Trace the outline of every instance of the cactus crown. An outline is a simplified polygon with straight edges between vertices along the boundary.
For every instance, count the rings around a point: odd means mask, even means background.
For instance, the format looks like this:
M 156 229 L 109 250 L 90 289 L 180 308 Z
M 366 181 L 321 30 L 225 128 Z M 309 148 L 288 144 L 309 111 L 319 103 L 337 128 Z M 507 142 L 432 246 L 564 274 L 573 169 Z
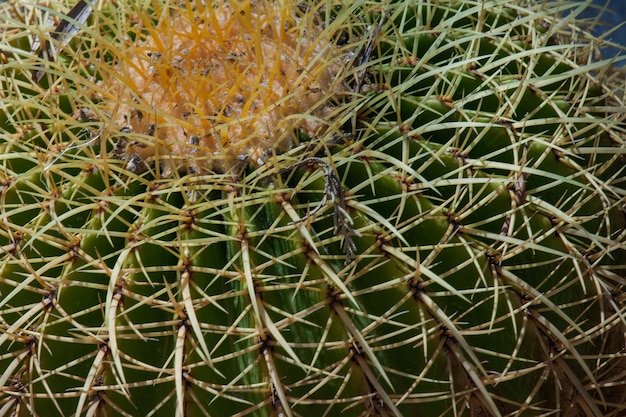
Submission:
M 330 114 L 329 98 L 338 101 L 344 88 L 340 71 L 348 57 L 332 42 L 330 31 L 320 29 L 323 17 L 320 11 L 303 4 L 299 9 L 293 1 L 279 2 L 261 0 L 246 2 L 221 2 L 214 5 L 190 4 L 183 8 L 156 4 L 154 14 L 161 17 L 156 21 L 139 15 L 137 24 L 121 46 L 123 52 L 116 54 L 113 71 L 104 72 L 100 86 L 104 92 L 102 99 L 116 127 L 148 136 L 132 138 L 119 152 L 124 159 L 148 161 L 157 154 L 162 164 L 167 161 L 175 169 L 185 167 L 199 173 L 216 170 L 227 171 L 244 161 L 259 165 L 264 163 L 268 153 L 284 151 L 294 146 L 298 140 L 297 133 L 320 137 L 329 123 L 323 119 Z

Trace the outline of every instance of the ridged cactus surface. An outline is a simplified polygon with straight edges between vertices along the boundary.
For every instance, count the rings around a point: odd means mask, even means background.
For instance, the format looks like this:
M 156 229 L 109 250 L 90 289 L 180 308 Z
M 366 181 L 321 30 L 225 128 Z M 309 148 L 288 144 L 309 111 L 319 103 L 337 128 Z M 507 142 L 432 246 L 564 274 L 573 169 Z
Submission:
M 93 4 L 46 3 L 35 6 L 15 1 L 2 2 L 0 155 L 0 416 L 626 416 L 626 297 L 626 128 L 620 74 L 597 56 L 598 41 L 574 23 L 584 3 L 537 4 L 520 0 L 274 1 L 268 0 L 216 1 L 126 0 Z

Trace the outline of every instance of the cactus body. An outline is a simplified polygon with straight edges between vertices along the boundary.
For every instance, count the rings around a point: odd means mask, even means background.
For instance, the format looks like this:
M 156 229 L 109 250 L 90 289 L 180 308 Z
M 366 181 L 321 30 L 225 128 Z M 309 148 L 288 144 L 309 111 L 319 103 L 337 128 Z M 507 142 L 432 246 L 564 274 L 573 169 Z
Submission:
M 550 9 L 523 7 L 522 2 L 482 1 L 309 2 L 237 1 L 202 3 L 161 1 L 98 7 L 67 45 L 39 30 L 40 41 L 51 40 L 54 60 L 32 53 L 22 28 L 35 29 L 28 13 L 9 2 L 1 6 L 11 13 L 3 42 L 0 186 L 0 415 L 119 416 L 177 415 L 330 416 L 619 416 L 626 412 L 624 286 L 626 275 L 625 152 L 621 97 L 607 72 L 607 62 L 593 62 L 593 49 L 576 40 L 589 36 Z M 32 71 L 44 71 L 39 84 L 31 80 Z

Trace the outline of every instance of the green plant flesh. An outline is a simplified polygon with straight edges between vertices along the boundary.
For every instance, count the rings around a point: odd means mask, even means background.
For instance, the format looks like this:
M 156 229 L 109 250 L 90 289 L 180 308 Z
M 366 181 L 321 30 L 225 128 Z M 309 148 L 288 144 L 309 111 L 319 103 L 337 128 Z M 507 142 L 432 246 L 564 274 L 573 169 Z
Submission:
M 0 80 L 0 415 L 26 416 L 623 416 L 626 412 L 625 313 L 626 248 L 626 155 L 622 94 L 607 62 L 596 59 L 594 39 L 573 22 L 585 4 L 532 5 L 522 1 L 270 2 L 227 2 L 252 35 L 243 38 L 302 67 L 290 73 L 288 64 L 268 66 L 269 52 L 226 72 L 238 81 L 218 98 L 182 82 L 198 75 L 202 65 L 216 90 L 231 80 L 217 78 L 218 64 L 176 46 L 175 23 L 182 13 L 193 17 L 183 36 L 228 26 L 207 8 L 188 2 L 125 2 L 99 5 L 67 45 L 56 44 L 44 15 L 58 25 L 70 7 L 60 4 L 32 9 L 12 1 L 0 4 L 3 22 Z M 167 77 L 167 95 L 135 81 L 146 74 Z M 296 36 L 288 49 L 267 49 L 264 36 L 279 40 L 283 30 Z M 31 52 L 34 36 L 52 42 L 53 59 Z M 283 89 L 263 90 L 279 75 L 292 76 Z M 144 45 L 173 53 L 145 58 Z M 230 148 L 236 135 L 248 147 Z M 262 13 L 281 16 L 278 25 Z M 43 71 L 40 82 L 33 81 L 33 71 Z M 190 141 L 179 147 L 177 136 Z

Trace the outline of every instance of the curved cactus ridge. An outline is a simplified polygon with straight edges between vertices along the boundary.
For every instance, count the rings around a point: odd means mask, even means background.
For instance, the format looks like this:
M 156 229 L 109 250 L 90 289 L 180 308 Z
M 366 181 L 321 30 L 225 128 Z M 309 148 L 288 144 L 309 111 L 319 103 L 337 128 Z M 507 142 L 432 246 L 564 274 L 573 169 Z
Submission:
M 161 0 L 94 3 L 83 0 L 73 9 L 64 3 L 34 6 L 15 1 L 3 2 L 0 137 L 0 416 L 89 416 L 620 416 L 626 413 L 625 361 L 626 197 L 624 102 L 618 72 L 596 55 L 599 41 L 575 23 L 583 3 L 535 4 L 520 0 L 358 1 L 231 0 L 206 2 Z

